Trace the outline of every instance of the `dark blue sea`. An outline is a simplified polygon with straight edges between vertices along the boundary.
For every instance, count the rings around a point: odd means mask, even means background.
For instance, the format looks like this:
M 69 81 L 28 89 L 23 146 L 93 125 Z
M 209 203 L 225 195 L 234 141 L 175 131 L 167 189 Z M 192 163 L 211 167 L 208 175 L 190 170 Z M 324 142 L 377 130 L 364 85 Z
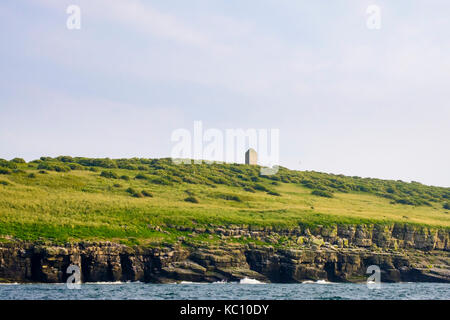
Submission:
M 370 288 L 365 284 L 357 284 L 318 282 L 294 284 L 265 284 L 254 281 L 245 281 L 241 283 L 211 283 L 207 284 L 193 283 L 165 284 L 133 283 L 89 283 L 81 284 L 79 289 L 69 289 L 66 284 L 0 284 L 0 299 L 4 300 L 15 299 L 21 300 L 34 299 L 41 300 L 80 299 L 117 299 L 121 300 L 138 299 L 157 300 L 186 299 L 193 300 L 197 299 L 258 300 L 268 299 L 283 300 L 353 300 L 379 300 L 431 299 L 450 300 L 450 284 L 422 283 L 382 283 L 379 288 Z

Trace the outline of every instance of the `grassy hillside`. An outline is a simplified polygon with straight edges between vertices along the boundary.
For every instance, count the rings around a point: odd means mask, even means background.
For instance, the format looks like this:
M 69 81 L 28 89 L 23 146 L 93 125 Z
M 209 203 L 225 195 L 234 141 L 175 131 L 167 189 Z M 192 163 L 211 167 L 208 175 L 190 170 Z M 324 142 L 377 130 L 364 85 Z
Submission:
M 48 239 L 53 241 L 90 240 L 109 240 L 141 243 L 158 240 L 172 240 L 183 233 L 170 229 L 170 225 L 204 226 L 237 224 L 267 226 L 324 225 L 338 223 L 405 223 L 450 228 L 450 188 L 426 186 L 416 182 L 411 183 L 310 172 L 292 171 L 282 167 L 275 176 L 259 176 L 259 167 L 234 164 L 175 165 L 168 159 L 97 159 L 62 157 L 54 158 L 43 157 L 26 164 L 22 159 L 0 160 L 0 239 L 18 238 L 28 240 Z M 155 230 L 156 225 L 164 228 Z

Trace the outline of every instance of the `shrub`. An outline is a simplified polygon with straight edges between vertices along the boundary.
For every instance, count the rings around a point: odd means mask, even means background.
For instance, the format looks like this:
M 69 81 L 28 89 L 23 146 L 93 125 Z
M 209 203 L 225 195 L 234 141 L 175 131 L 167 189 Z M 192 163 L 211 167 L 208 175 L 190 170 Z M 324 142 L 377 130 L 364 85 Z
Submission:
M 253 188 L 249 187 L 244 187 L 244 190 L 248 192 L 255 193 L 255 190 Z
M 145 190 L 141 190 L 143 191 L 141 192 L 143 196 L 148 197 L 153 197 L 153 194 Z
M 71 170 L 84 170 L 84 167 L 82 165 L 75 163 L 69 163 L 68 165 Z
M 133 170 L 137 170 L 137 167 L 134 165 L 127 163 L 120 163 L 119 162 L 118 167 L 122 169 Z
M 74 161 L 72 157 L 70 156 L 59 156 L 56 158 L 58 161 L 65 162 L 72 162 Z
M 36 175 L 34 173 L 30 173 L 28 176 L 28 178 L 36 178 Z
M 0 174 L 5 174 L 5 175 L 7 174 L 11 174 L 11 170 L 7 168 L 1 168 L 0 166 Z
M 0 159 L 0 167 L 2 167 L 10 169 L 17 169 L 17 164 L 13 162 L 2 159 Z
M 269 190 L 264 186 L 260 184 L 255 184 L 254 187 L 254 189 L 261 191 L 263 191 L 268 192 Z
M 238 195 L 228 194 L 218 194 L 217 197 L 222 199 L 227 200 L 239 202 L 242 202 L 242 200 Z
M 120 179 L 127 181 L 130 180 L 130 177 L 126 175 L 122 175 L 121 177 L 120 175 Z
M 267 192 L 267 194 L 277 196 L 281 196 L 281 194 L 276 191 L 271 190 Z
M 199 201 L 196 197 L 192 196 L 190 196 L 186 198 L 185 197 L 184 201 L 194 203 L 199 203 Z
M 26 161 L 24 159 L 20 158 L 15 158 L 11 160 L 12 162 L 17 163 L 26 163 Z
M 136 190 L 131 187 L 130 187 L 126 189 L 126 193 L 127 192 L 131 194 L 133 194 L 137 192 Z
M 136 175 L 135 178 L 135 179 L 139 179 L 144 180 L 149 178 L 145 175 L 140 173 Z
M 134 197 L 138 198 L 142 198 L 145 196 L 140 192 L 136 192 L 131 195 Z
M 333 194 L 331 192 L 323 190 L 314 190 L 310 193 L 313 195 L 324 197 L 331 198 L 333 197 Z
M 122 187 L 122 185 L 121 184 L 117 184 L 117 183 L 113 185 L 113 187 L 118 188 Z
M 114 179 L 118 179 L 118 177 L 116 173 L 111 171 L 102 171 L 100 175 L 102 177 Z
M 40 170 L 39 173 L 42 174 L 47 174 L 49 173 L 45 170 Z
M 6 186 L 10 184 L 9 182 L 2 180 L 0 180 L 0 185 L 2 185 Z
M 395 193 L 395 189 L 391 187 L 388 187 L 386 190 L 387 192 L 392 194 Z
M 158 177 L 151 180 L 151 182 L 155 184 L 165 185 L 169 185 L 171 184 L 167 179 L 160 177 Z
M 143 198 L 145 195 L 141 192 L 138 191 L 133 188 L 129 187 L 126 191 L 128 193 L 133 197 L 139 198 Z
M 59 172 L 68 172 L 70 171 L 70 167 L 62 165 L 54 165 L 53 168 L 54 171 Z
M 450 203 L 446 202 L 448 203 L 444 203 L 443 208 L 449 210 L 450 210 Z
M 94 172 L 98 172 L 99 170 L 99 169 L 94 167 L 90 167 L 89 170 L 89 171 Z
M 68 167 L 68 166 L 55 163 L 44 162 L 40 162 L 37 168 L 38 169 L 40 169 L 53 171 L 62 172 L 66 172 L 70 171 L 70 167 Z

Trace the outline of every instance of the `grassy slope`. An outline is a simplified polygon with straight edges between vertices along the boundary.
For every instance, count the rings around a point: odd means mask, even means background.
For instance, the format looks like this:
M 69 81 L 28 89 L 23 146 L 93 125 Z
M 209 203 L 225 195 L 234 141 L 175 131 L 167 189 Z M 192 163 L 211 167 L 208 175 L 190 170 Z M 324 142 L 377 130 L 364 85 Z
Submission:
M 282 196 L 271 195 L 263 191 L 246 192 L 242 186 L 233 185 L 235 180 L 213 184 L 203 183 L 170 182 L 168 186 L 157 183 L 150 177 L 158 177 L 155 172 L 110 168 L 108 172 L 131 177 L 130 181 L 101 177 L 102 168 L 97 172 L 79 169 L 66 172 L 47 171 L 44 175 L 37 170 L 38 163 L 28 164 L 18 164 L 15 172 L 0 175 L 0 181 L 6 181 L 7 185 L 0 184 L 0 237 L 12 237 L 29 240 L 46 239 L 57 241 L 80 240 L 120 240 L 142 242 L 158 240 L 170 240 L 183 233 L 172 231 L 168 234 L 156 231 L 148 226 L 169 224 L 184 225 L 219 225 L 238 224 L 268 226 L 294 226 L 300 224 L 308 225 L 340 223 L 392 223 L 397 222 L 449 228 L 450 224 L 449 210 L 443 208 L 443 201 L 433 201 L 427 205 L 414 206 L 396 203 L 389 199 L 374 192 L 349 191 L 341 192 L 332 189 L 333 198 L 320 197 L 311 194 L 311 186 L 306 187 L 301 183 L 286 183 L 260 178 L 258 183 L 277 192 Z M 130 187 L 151 192 L 153 197 L 135 198 L 125 190 Z M 225 177 L 232 174 L 223 170 L 229 167 L 244 168 L 249 166 L 207 166 L 208 170 L 221 172 Z M 187 189 L 200 203 L 191 203 L 183 200 L 188 196 Z M 134 179 L 141 172 L 147 175 L 147 179 Z M 437 191 L 447 196 L 448 188 L 441 188 Z M 235 200 L 223 199 L 238 195 Z M 34 173 L 34 177 L 29 177 L 29 173 Z

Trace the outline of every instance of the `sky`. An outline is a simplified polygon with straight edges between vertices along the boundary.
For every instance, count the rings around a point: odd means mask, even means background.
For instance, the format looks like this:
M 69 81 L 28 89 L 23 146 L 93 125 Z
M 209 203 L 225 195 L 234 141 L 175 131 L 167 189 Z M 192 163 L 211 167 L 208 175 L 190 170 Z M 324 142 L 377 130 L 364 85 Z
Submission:
M 443 0 L 368 1 L 232 0 L 179 0 L 157 1 L 131 0 L 1 0 L 0 8 L 0 158 L 22 157 L 28 161 L 44 156 L 70 155 L 75 156 L 120 158 L 124 157 L 169 158 L 173 144 L 171 134 L 180 127 L 193 131 L 194 121 L 202 121 L 203 127 L 223 130 L 236 128 L 279 129 L 279 165 L 298 170 L 312 170 L 346 175 L 421 182 L 426 184 L 450 187 L 450 19 L 450 2 Z M 73 4 L 81 8 L 81 29 L 67 29 L 67 7 Z M 381 8 L 380 29 L 368 29 L 366 9 L 370 4 Z

